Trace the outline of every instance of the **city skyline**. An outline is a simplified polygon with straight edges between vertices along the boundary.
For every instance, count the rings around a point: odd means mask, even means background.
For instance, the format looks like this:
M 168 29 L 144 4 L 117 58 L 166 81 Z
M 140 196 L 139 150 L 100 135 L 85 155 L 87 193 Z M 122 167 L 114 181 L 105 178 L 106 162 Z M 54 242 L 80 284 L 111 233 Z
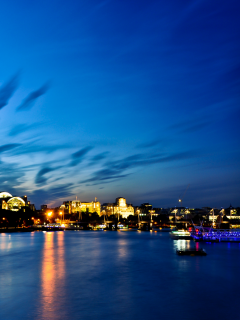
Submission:
M 234 1 L 225 2 L 187 1 L 183 3 L 175 0 L 167 3 L 156 1 L 91 1 L 78 3 L 71 1 L 64 3 L 42 1 L 33 3 L 29 1 L 0 3 L 0 9 L 4 14 L 1 20 L 1 41 L 3 49 L 0 53 L 2 63 L 0 74 L 0 163 L 0 190 L 20 195 L 26 194 L 37 207 L 45 203 L 51 206 L 60 206 L 63 201 L 78 198 L 85 201 L 92 201 L 96 196 L 101 203 L 108 202 L 121 195 L 134 205 L 147 202 L 156 207 L 170 207 L 179 205 L 178 200 L 189 186 L 181 206 L 190 207 L 218 207 L 239 206 L 240 179 L 239 162 L 240 151 L 239 116 L 239 66 L 240 32 L 238 14 L 240 5 Z

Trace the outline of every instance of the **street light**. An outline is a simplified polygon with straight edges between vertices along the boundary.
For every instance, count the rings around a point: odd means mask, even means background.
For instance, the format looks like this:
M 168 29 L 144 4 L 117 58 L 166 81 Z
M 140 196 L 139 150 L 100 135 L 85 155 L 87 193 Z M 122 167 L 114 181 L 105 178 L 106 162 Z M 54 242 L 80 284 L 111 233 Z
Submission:
M 137 212 L 138 218 L 138 229 L 140 226 L 140 211 L 138 207 L 136 211 Z
M 150 210 L 150 226 L 151 228 L 153 223 L 152 216 L 155 211 L 154 210 Z
M 102 212 L 104 216 L 104 225 L 106 221 L 106 220 L 105 216 L 106 212 L 104 209 Z
M 52 213 L 53 212 L 48 212 L 47 214 L 48 218 L 48 222 L 50 222 L 49 218 L 51 217 Z
M 61 217 L 61 222 L 62 220 L 62 212 L 59 212 L 59 213 Z

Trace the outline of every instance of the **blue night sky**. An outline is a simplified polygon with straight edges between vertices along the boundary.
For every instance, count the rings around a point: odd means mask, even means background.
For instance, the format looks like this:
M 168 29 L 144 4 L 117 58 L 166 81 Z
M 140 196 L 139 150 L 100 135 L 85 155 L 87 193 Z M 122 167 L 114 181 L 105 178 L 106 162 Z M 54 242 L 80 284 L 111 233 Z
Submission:
M 113 202 L 116 197 L 122 196 L 135 206 L 147 201 L 158 207 L 169 207 L 178 205 L 178 199 L 190 183 L 182 204 L 188 207 L 212 206 L 217 207 L 240 206 L 240 103 L 240 21 L 239 17 L 240 5 L 238 1 L 185 0 L 153 1 L 109 0 L 15 1 L 0 1 L 0 138 L 0 191 L 6 191 L 19 196 L 27 194 L 30 201 L 38 207 L 43 203 L 52 206 L 60 205 L 65 200 L 73 200 L 76 196 L 83 201 L 92 201 L 96 196 L 100 202 Z

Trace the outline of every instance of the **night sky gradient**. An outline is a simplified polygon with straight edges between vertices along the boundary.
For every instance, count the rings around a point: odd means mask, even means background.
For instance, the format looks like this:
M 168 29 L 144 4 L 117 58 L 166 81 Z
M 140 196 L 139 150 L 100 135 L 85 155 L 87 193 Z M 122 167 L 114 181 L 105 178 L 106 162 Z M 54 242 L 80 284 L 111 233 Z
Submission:
M 196 1 L 192 0 L 146 1 L 117 0 L 55 1 L 0 1 L 0 139 L 0 191 L 6 191 L 19 196 L 26 195 L 38 207 L 43 203 L 52 206 L 60 205 L 65 200 L 73 200 L 76 196 L 83 201 L 92 201 L 96 196 L 100 202 L 113 202 L 116 197 L 122 196 L 135 206 L 147 201 L 158 207 L 169 207 L 178 205 L 178 198 L 190 183 L 182 204 L 188 207 L 217 207 L 240 206 L 240 34 L 240 1 Z

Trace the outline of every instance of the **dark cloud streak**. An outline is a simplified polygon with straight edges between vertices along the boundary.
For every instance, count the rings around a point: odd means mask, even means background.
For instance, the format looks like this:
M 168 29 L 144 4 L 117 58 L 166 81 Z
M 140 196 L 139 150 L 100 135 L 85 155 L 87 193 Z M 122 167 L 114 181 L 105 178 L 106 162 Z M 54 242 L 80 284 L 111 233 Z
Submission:
M 59 185 L 56 187 L 45 188 L 41 189 L 37 189 L 32 192 L 31 197 L 32 201 L 36 204 L 35 205 L 39 206 L 44 203 L 48 203 L 52 201 L 59 200 L 59 198 L 67 197 L 72 195 L 72 191 L 73 185 L 72 183 L 67 183 L 69 184 Z
M 193 151 L 187 151 L 163 156 L 162 154 L 149 155 L 141 154 L 136 154 L 119 160 L 106 162 L 103 169 L 97 171 L 88 179 L 81 181 L 83 183 L 96 182 L 96 183 L 107 180 L 115 180 L 123 178 L 129 175 L 130 173 L 125 171 L 136 168 L 147 166 L 159 163 L 165 163 L 175 161 L 179 161 L 193 158 L 197 156 L 197 153 Z
M 73 157 L 72 163 L 71 161 L 70 166 L 75 166 L 81 162 L 84 158 L 84 157 L 89 151 L 93 149 L 93 147 L 89 146 L 86 147 L 72 154 L 72 159 Z
M 21 148 L 13 151 L 12 153 L 15 155 L 24 155 L 31 154 L 44 153 L 48 154 L 61 150 L 69 148 L 69 146 L 65 145 L 45 145 L 30 143 L 26 144 L 23 144 Z
M 142 149 L 154 147 L 160 144 L 162 141 L 158 141 L 154 140 L 154 141 L 142 143 L 136 146 L 136 148 Z
M 37 90 L 30 93 L 25 99 L 22 103 L 17 109 L 17 111 L 22 111 L 31 109 L 33 105 L 36 100 L 37 99 L 41 96 L 45 94 L 49 88 L 49 83 L 47 83 L 45 84 Z
M 170 130 L 175 130 L 179 132 L 180 133 L 191 133 L 202 130 L 203 129 L 207 127 L 212 123 L 214 122 L 214 121 L 208 112 L 208 116 L 204 117 L 199 117 L 194 119 L 194 118 L 180 122 L 170 126 L 169 127 Z
M 7 144 L 0 146 L 0 153 L 2 153 L 8 151 L 9 151 L 18 147 L 22 145 L 21 144 L 15 143 L 11 144 Z
M 19 124 L 13 127 L 10 131 L 8 135 L 13 137 L 14 135 L 14 137 L 22 133 L 26 133 L 25 132 L 30 130 L 33 129 L 37 128 L 39 125 L 39 123 L 35 123 L 30 125 L 26 124 Z
M 47 183 L 48 178 L 45 177 L 45 175 L 59 168 L 60 167 L 56 168 L 45 167 L 41 169 L 37 174 L 35 179 L 35 183 L 38 185 L 44 185 L 42 184 Z
M 91 161 L 93 162 L 97 162 L 106 158 L 108 154 L 108 152 L 103 152 L 99 154 L 98 154 L 93 157 L 92 157 Z
M 1 109 L 8 104 L 9 99 L 10 99 L 16 90 L 18 86 L 19 82 L 19 73 L 18 73 L 12 77 L 7 83 L 0 88 L 0 109 Z

